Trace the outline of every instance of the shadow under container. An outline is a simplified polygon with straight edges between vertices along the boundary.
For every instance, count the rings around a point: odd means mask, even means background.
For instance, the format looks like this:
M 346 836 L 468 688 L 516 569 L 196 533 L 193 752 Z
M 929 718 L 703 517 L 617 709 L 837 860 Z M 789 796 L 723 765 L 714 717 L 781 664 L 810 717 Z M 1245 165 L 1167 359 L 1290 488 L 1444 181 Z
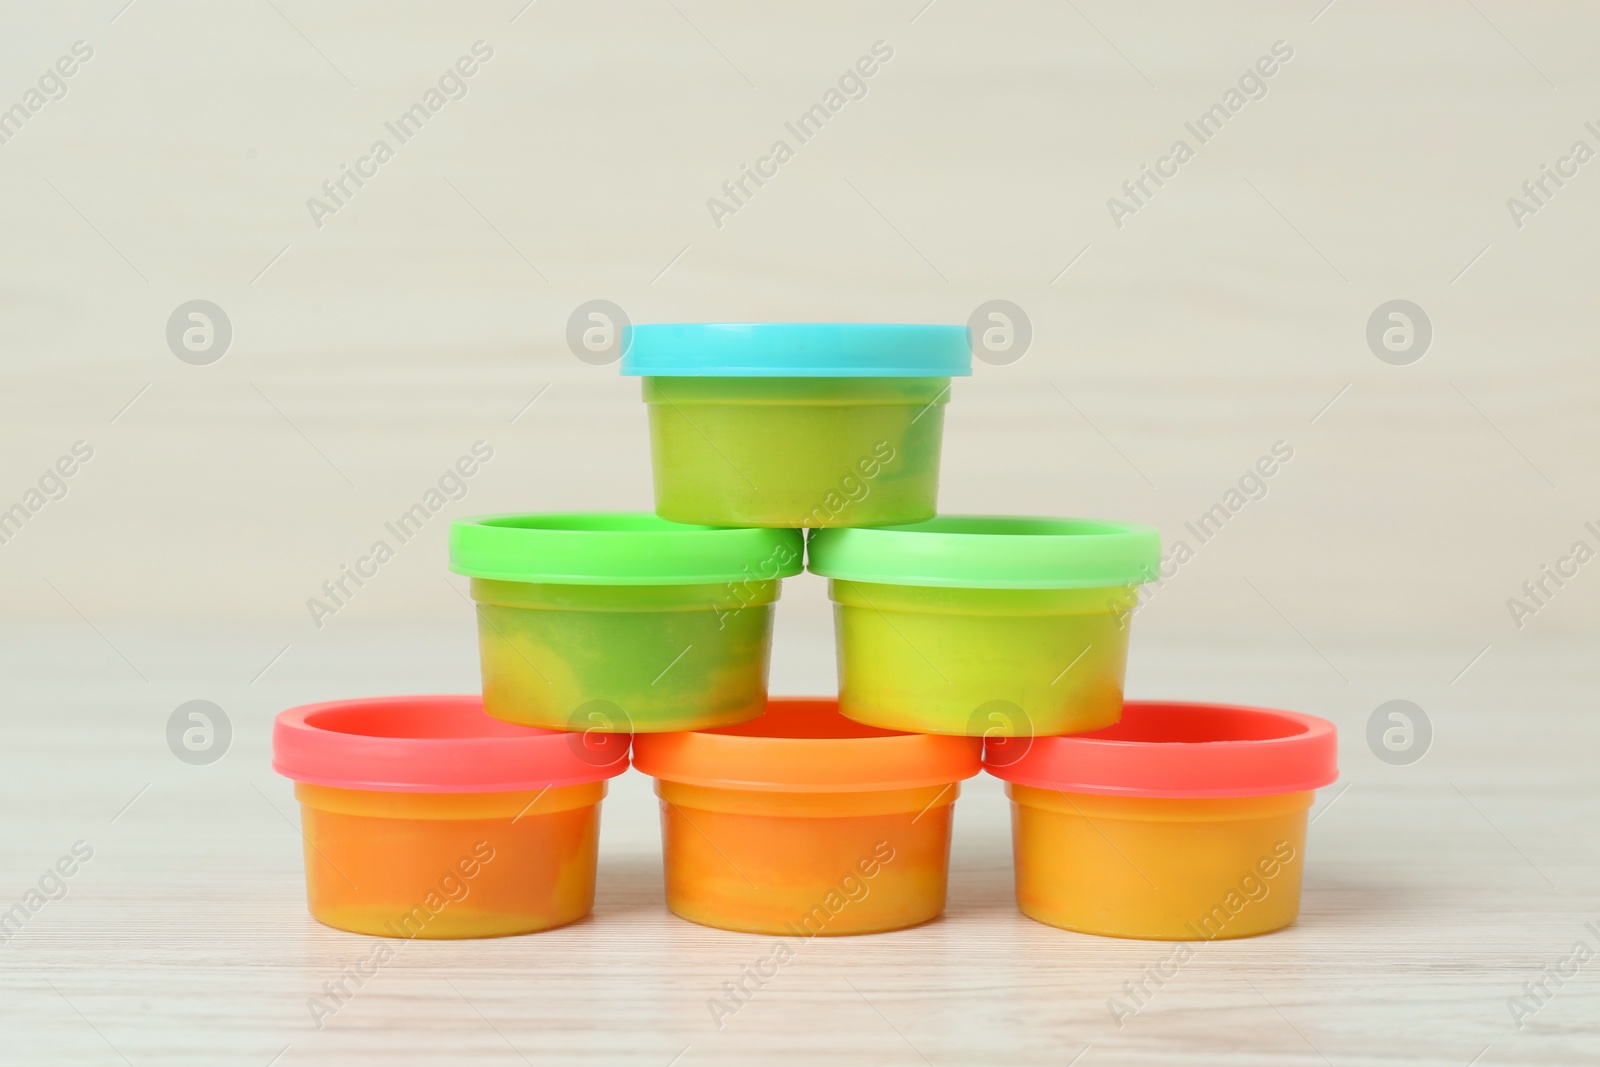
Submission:
M 829 578 L 835 609 L 841 712 L 850 719 L 890 729 L 976 736 L 1044 736 L 1095 729 L 1116 722 L 1121 712 L 1131 619 L 1138 602 L 1138 585 L 1157 573 L 1160 534 L 1148 526 L 1074 519 L 948 516 L 900 527 L 813 531 L 809 547 L 809 570 Z
M 952 810 L 962 781 L 979 770 L 980 746 L 971 739 L 897 733 L 856 724 L 840 716 L 832 699 L 773 699 L 763 717 L 735 727 L 636 738 L 635 766 L 655 778 L 661 804 L 667 905 L 678 916 L 703 925 L 744 932 L 800 936 L 867 934 L 913 926 L 937 918 L 945 906 Z
M 674 521 L 723 525 L 796 528 L 907 523 L 935 515 L 944 417 L 951 376 L 971 375 L 971 354 L 966 327 L 953 325 L 764 323 L 756 324 L 644 324 L 630 327 L 621 373 L 643 377 L 643 398 L 648 405 L 657 514 Z
M 1088 934 L 1151 940 L 1217 940 L 1261 935 L 1290 925 L 1299 914 L 1308 814 L 1316 789 L 1337 780 L 1335 725 L 1323 719 L 1292 712 L 1224 705 L 1129 701 L 1119 724 L 1091 733 L 1065 737 L 996 739 L 986 742 L 985 768 L 1006 782 L 1012 806 L 1016 898 L 1021 911 L 1042 923 Z
M 605 780 L 626 770 L 629 739 L 626 735 L 565 734 L 511 725 L 488 717 L 476 696 L 416 696 L 336 701 L 293 708 L 278 715 L 273 733 L 274 771 L 293 780 L 301 811 L 309 911 L 327 926 L 356 933 L 398 938 L 459 939 L 532 933 L 574 922 L 591 912 L 594 896 L 600 803 L 606 792 Z
M 774 605 L 784 578 L 801 572 L 803 541 L 796 530 L 732 529 L 677 524 L 645 513 L 573 513 L 468 517 L 454 522 L 450 534 L 451 570 L 469 577 L 477 611 L 484 708 L 495 719 L 548 729 L 629 733 L 695 729 L 744 721 L 760 714 L 765 706 Z

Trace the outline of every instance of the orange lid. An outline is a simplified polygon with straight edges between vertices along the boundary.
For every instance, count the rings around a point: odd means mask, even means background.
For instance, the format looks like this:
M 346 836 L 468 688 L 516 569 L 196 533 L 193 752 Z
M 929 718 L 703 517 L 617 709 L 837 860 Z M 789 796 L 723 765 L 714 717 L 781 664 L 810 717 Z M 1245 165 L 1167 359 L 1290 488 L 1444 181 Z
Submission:
M 980 768 L 981 738 L 906 733 L 878 728 L 850 721 L 839 714 L 836 700 L 820 698 L 772 698 L 762 716 L 740 724 L 707 730 L 634 735 L 633 766 L 656 778 L 694 786 L 779 792 L 842 792 L 905 789 L 947 784 L 974 776 Z

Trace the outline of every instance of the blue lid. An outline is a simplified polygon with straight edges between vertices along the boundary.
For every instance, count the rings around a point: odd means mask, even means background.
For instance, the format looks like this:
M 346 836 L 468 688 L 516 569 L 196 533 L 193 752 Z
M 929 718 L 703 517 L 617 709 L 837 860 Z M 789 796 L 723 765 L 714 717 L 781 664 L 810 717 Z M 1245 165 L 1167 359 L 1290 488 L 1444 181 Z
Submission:
M 620 365 L 623 375 L 745 377 L 946 377 L 971 375 L 971 352 L 966 325 L 798 323 L 723 324 L 718 323 L 634 324 Z

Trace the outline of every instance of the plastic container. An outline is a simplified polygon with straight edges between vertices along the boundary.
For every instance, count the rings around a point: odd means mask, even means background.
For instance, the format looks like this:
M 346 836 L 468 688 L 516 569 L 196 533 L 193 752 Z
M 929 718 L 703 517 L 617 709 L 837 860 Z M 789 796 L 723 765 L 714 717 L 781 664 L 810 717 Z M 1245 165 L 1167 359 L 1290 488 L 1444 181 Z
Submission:
M 1042 923 L 1085 933 L 1152 940 L 1213 940 L 1255 936 L 1288 926 L 1299 914 L 1307 819 L 1315 790 L 1337 779 L 1335 726 L 1310 715 L 1248 707 L 1162 702 L 1128 702 L 1119 724 L 1086 735 L 988 740 L 985 769 L 1006 781 L 1012 804 L 1016 897 L 1021 911 Z
M 662 813 L 667 904 L 676 915 L 700 924 L 744 932 L 803 936 L 865 934 L 912 926 L 938 917 L 945 905 L 952 808 L 961 782 L 979 770 L 979 747 L 969 739 L 895 733 L 854 723 L 841 717 L 830 699 L 773 699 L 763 717 L 741 725 L 708 731 L 653 735 L 636 739 L 635 766 L 656 778 Z
M 841 712 L 851 719 L 890 729 L 990 736 L 1050 735 L 1094 729 L 1115 722 L 1120 714 L 1131 618 L 1137 603 L 1137 585 L 1156 573 L 1160 537 L 1152 527 L 1088 520 L 952 516 L 900 527 L 815 531 L 810 540 L 809 570 L 828 577 L 835 607 Z
M 599 513 L 485 516 L 456 520 L 450 536 L 451 570 L 472 577 L 471 594 L 477 605 L 485 711 L 498 719 L 544 728 L 628 733 L 693 729 L 744 721 L 762 713 L 765 704 L 773 609 L 783 578 L 801 571 L 803 545 L 798 531 L 682 526 L 647 514 Z
M 605 780 L 627 769 L 627 736 L 564 734 L 509 725 L 486 716 L 476 696 L 416 696 L 337 701 L 293 708 L 278 715 L 273 732 L 273 768 L 292 780 L 301 809 L 309 909 L 316 920 L 337 929 L 377 936 L 435 939 L 490 937 L 534 932 L 573 922 L 588 914 L 593 904 L 600 803 L 606 792 Z
M 952 376 L 971 375 L 971 353 L 964 325 L 768 324 L 654 324 L 633 326 L 622 362 L 623 374 L 643 376 L 643 396 L 649 411 L 657 514 L 681 522 L 792 528 L 912 523 L 935 515 L 944 408 Z

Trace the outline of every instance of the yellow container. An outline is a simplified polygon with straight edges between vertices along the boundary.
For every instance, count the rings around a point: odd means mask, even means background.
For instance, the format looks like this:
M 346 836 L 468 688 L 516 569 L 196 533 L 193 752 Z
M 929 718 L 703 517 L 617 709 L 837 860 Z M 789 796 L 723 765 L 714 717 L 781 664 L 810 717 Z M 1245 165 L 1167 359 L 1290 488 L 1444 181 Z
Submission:
M 1308 815 L 1315 789 L 1337 779 L 1334 724 L 1312 716 L 1257 708 L 1196 704 L 1127 702 L 1117 725 L 1075 736 L 991 738 L 986 742 L 985 769 L 1009 783 L 1017 904 L 1028 917 L 1063 929 L 1114 937 L 1180 941 L 1229 939 L 1266 933 L 1290 925 L 1299 915 Z
M 891 729 L 966 735 L 1029 733 L 1044 735 L 1090 730 L 1116 722 L 1121 713 L 1130 628 L 1127 623 L 1138 596 L 1136 586 L 1082 589 L 959 589 L 832 580 L 828 585 L 835 608 L 841 710 L 851 719 Z
M 1158 940 L 1206 940 L 1252 936 L 1282 928 L 1296 920 L 1300 906 L 1302 862 L 1311 792 L 1240 798 L 1143 798 L 1074 793 L 1011 784 L 1006 787 L 1012 803 L 1017 905 L 1023 913 L 1043 923 L 1084 933 Z
M 850 719 L 889 729 L 970 736 L 1044 736 L 1091 730 L 1116 722 L 1121 712 L 1131 619 L 1138 602 L 1138 585 L 1155 571 L 1160 535 L 1147 526 L 1086 520 L 981 516 L 945 516 L 904 526 L 813 530 L 809 542 L 808 569 L 829 578 L 835 609 L 841 712 Z
M 745 932 L 810 937 L 884 932 L 936 919 L 945 905 L 952 809 L 962 780 L 978 771 L 978 747 L 966 738 L 896 733 L 845 720 L 832 700 L 772 700 L 763 716 L 745 724 L 713 730 L 637 736 L 637 767 L 656 778 L 662 816 L 667 904 L 676 915 L 704 925 Z
M 590 913 L 594 897 L 600 804 L 606 792 L 605 780 L 627 769 L 629 736 L 609 733 L 565 733 L 518 726 L 486 716 L 480 698 L 441 696 L 337 701 L 288 709 L 276 718 L 273 739 L 273 769 L 293 780 L 302 815 L 308 906 L 314 919 L 338 929 L 375 936 L 434 939 L 488 937 L 535 932 L 570 923 Z

